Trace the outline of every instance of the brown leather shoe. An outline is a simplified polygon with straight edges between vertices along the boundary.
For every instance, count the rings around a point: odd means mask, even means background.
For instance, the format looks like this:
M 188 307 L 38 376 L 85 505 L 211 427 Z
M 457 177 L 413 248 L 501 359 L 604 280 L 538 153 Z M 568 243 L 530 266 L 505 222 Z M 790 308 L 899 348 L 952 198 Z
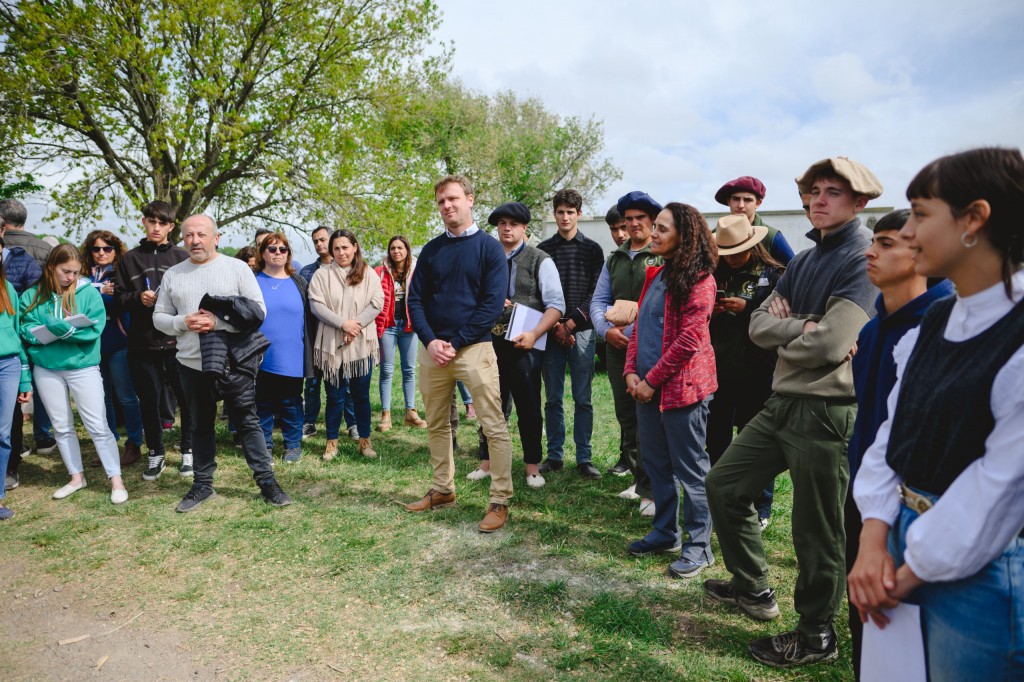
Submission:
M 370 438 L 359 438 L 359 451 L 364 457 L 372 459 L 377 457 L 377 453 L 372 448 Z
M 417 428 L 427 428 L 427 422 L 420 417 L 415 409 L 408 409 L 405 414 L 404 423 L 409 426 Z
M 328 439 L 326 443 L 325 451 L 322 457 L 324 461 L 330 461 L 337 455 L 338 445 L 337 439 Z
M 495 503 L 491 503 L 486 514 L 479 525 L 479 531 L 485 533 L 491 533 L 502 528 L 506 523 L 508 518 L 509 510 L 507 505 Z
M 123 466 L 127 466 L 133 464 L 141 458 L 141 453 L 138 445 L 129 441 L 125 445 L 121 458 L 120 463 Z
M 387 410 L 382 411 L 381 419 L 377 428 L 378 432 L 386 432 L 392 429 L 392 425 L 391 416 L 391 412 Z
M 454 492 L 446 493 L 431 489 L 422 499 L 416 502 L 404 505 L 406 510 L 412 512 L 421 512 L 453 506 L 456 502 L 456 497 Z

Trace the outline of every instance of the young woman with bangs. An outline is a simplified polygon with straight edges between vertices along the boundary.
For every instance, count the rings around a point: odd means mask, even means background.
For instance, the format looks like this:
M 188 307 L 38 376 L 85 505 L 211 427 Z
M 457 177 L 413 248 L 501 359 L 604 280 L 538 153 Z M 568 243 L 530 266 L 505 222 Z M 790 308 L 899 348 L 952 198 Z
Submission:
M 864 520 L 857 560 L 849 576 L 850 598 L 866 623 L 869 618 L 883 628 L 889 621 L 884 611 L 904 600 L 921 606 L 929 680 L 937 682 L 948 680 L 1018 680 L 1024 678 L 1024 417 L 1024 227 L 1019 214 L 1024 201 L 1024 159 L 1018 149 L 983 148 L 942 157 L 924 167 L 907 188 L 912 213 L 901 231 L 915 251 L 915 269 L 919 275 L 951 279 L 957 295 L 934 302 L 918 328 L 907 332 L 893 351 L 898 377 L 888 400 L 890 416 L 865 454 L 854 485 L 854 496 Z

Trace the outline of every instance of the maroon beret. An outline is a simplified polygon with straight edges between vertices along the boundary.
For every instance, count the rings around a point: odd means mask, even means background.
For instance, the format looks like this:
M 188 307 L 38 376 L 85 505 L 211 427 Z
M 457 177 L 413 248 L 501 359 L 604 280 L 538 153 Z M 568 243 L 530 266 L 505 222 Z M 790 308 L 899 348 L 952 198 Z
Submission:
M 715 194 L 715 200 L 719 203 L 727 206 L 732 195 L 737 192 L 749 192 L 755 194 L 759 199 L 763 200 L 766 193 L 766 189 L 763 183 L 755 177 L 749 176 L 742 176 L 731 181 L 722 186 Z

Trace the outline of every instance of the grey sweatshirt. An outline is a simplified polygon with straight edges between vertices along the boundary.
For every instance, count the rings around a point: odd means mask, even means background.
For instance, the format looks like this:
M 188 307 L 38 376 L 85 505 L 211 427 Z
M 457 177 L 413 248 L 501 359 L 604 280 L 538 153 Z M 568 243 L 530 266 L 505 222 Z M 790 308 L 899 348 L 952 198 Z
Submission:
M 752 341 L 760 347 L 779 352 L 773 380 L 773 391 L 785 395 L 812 397 L 853 399 L 854 391 L 851 363 L 844 361 L 857 339 L 859 331 L 871 318 L 878 291 L 867 278 L 864 252 L 870 244 L 868 236 L 860 230 L 860 220 L 856 218 L 823 239 L 816 229 L 806 235 L 817 244 L 795 256 L 779 281 L 776 289 L 752 315 L 749 330 Z M 780 297 L 789 301 L 791 317 L 779 320 L 768 312 L 771 302 Z M 818 323 L 815 329 L 803 334 L 803 325 L 809 319 Z

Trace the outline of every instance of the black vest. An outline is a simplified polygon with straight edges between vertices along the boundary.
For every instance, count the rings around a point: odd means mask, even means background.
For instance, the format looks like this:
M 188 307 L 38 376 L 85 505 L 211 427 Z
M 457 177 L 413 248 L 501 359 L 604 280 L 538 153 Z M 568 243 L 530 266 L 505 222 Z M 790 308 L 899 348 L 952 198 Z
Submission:
M 918 341 L 903 373 L 886 455 L 887 464 L 910 486 L 924 492 L 941 496 L 957 477 L 985 452 L 985 441 L 995 426 L 990 404 L 992 386 L 998 372 L 1024 343 L 1024 302 L 1019 303 L 1008 313 L 989 328 L 974 337 L 961 342 L 947 341 L 943 334 L 956 298 L 950 297 L 933 304 L 921 322 Z
M 515 263 L 515 274 L 510 287 L 512 291 L 511 295 L 506 292 L 508 299 L 515 303 L 519 303 L 540 311 L 544 312 L 544 305 L 541 297 L 539 272 L 541 263 L 551 257 L 546 253 L 529 245 L 524 245 L 520 251 L 509 260 Z M 498 321 L 499 324 L 506 324 L 510 321 L 513 308 L 511 306 L 504 309 Z

